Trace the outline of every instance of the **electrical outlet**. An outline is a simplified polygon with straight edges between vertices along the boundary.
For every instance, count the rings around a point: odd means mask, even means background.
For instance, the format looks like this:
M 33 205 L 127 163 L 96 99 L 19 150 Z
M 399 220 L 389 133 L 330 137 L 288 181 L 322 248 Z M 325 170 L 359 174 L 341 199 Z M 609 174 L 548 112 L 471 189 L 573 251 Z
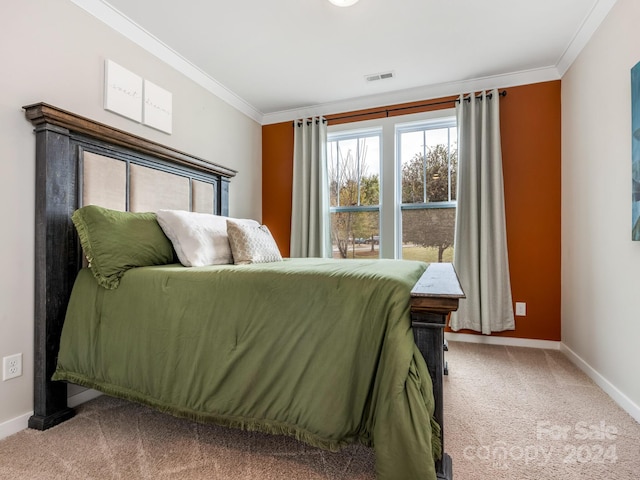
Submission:
M 21 353 L 8 356 L 3 358 L 3 381 L 5 381 L 22 375 L 22 354 Z
M 526 303 L 524 302 L 516 302 L 515 305 L 515 315 L 518 316 L 526 316 Z

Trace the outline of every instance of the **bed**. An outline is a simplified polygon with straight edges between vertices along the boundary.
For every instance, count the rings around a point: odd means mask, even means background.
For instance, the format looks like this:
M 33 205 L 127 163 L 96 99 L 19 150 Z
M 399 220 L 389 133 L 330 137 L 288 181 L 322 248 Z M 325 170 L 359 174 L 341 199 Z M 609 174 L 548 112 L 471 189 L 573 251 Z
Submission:
M 187 418 L 291 435 L 318 447 L 334 449 L 355 440 L 375 447 L 378 478 L 452 478 L 451 458 L 443 452 L 444 428 L 442 387 L 444 328 L 446 318 L 464 295 L 451 265 L 396 261 L 352 262 L 312 259 L 290 259 L 262 264 L 189 267 L 167 260 L 155 265 L 130 268 L 117 279 L 121 284 L 111 290 L 99 285 L 85 262 L 72 216 L 79 208 L 92 204 L 123 212 L 154 212 L 159 209 L 197 212 L 205 215 L 228 216 L 229 181 L 237 172 L 43 103 L 23 107 L 36 132 L 36 257 L 34 411 L 28 426 L 43 430 L 71 418 L 75 412 L 67 406 L 66 381 L 93 388 Z M 345 288 L 350 298 L 362 297 L 362 304 L 340 302 L 336 290 Z M 221 292 L 215 301 L 201 302 L 212 289 Z M 290 291 L 306 302 L 294 307 Z M 139 298 L 155 299 L 143 305 Z M 105 308 L 95 314 L 97 304 Z M 204 318 L 216 318 L 211 325 Z

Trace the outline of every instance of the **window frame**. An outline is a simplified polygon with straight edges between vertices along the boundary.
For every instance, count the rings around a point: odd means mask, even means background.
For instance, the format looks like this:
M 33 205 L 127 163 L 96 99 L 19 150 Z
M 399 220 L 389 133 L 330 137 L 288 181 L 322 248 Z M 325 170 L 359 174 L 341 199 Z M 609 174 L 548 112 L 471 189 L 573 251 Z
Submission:
M 327 144 L 334 141 L 349 140 L 372 137 L 379 137 L 379 142 L 380 152 L 382 152 L 382 129 L 376 128 L 371 129 L 364 129 L 349 131 L 345 133 L 327 133 Z M 338 205 L 333 207 L 329 206 L 330 212 L 339 211 L 372 211 L 379 210 L 381 200 L 379 196 L 378 205 L 360 205 L 360 183 L 361 177 L 359 174 L 358 181 L 358 206 L 342 206 Z M 380 155 L 378 169 L 379 173 L 381 171 L 382 161 L 382 155 Z M 327 165 L 329 162 L 329 155 L 327 155 Z M 381 179 L 381 174 L 379 174 L 379 182 Z M 329 152 L 329 148 L 327 146 L 327 153 Z M 338 193 L 338 203 L 339 201 L 339 191 Z M 362 207 L 371 207 L 364 209 Z M 358 158 L 358 165 L 360 161 Z
M 344 212 L 353 212 L 357 213 L 362 212 L 377 212 L 379 217 L 378 221 L 380 225 L 380 221 L 382 197 L 382 184 L 381 186 L 382 176 L 381 172 L 382 164 L 382 128 L 377 128 L 351 129 L 343 133 L 335 132 L 327 132 L 327 168 L 330 162 L 328 146 L 330 142 L 345 140 L 349 140 L 374 137 L 378 137 L 379 147 L 378 171 L 379 193 L 377 205 L 360 205 L 360 187 L 361 175 L 358 176 L 358 205 L 342 206 L 341 205 L 333 206 L 329 205 L 329 214 Z M 379 240 L 382 236 L 380 226 L 379 227 L 377 236 Z M 337 195 L 338 204 L 340 197 L 340 193 L 338 190 Z M 378 258 L 382 258 L 380 249 Z M 358 166 L 361 160 L 358 159 Z M 358 167 L 359 172 L 361 174 L 359 166 Z M 331 244 L 333 245 L 333 238 Z
M 402 173 L 401 146 L 400 137 L 403 133 L 422 132 L 447 128 L 448 148 L 448 196 L 449 200 L 436 202 L 427 202 L 401 203 L 401 209 L 434 208 L 450 208 L 457 205 L 457 199 L 452 201 L 451 162 L 451 154 L 450 149 L 452 142 L 450 129 L 454 127 L 457 129 L 457 122 L 455 117 L 448 116 L 440 118 L 402 123 L 396 124 L 396 160 L 398 169 L 400 200 L 402 197 Z M 427 184 L 425 180 L 424 187 L 423 200 L 426 196 L 426 188 Z M 426 156 L 426 145 L 423 145 L 424 149 L 422 154 Z
M 378 206 L 371 210 L 369 206 L 330 207 L 330 212 L 339 211 L 379 211 L 379 258 L 402 259 L 402 216 L 401 163 L 399 159 L 399 146 L 396 133 L 396 128 L 428 122 L 432 122 L 434 125 L 453 122 L 455 126 L 455 108 L 450 108 L 414 114 L 398 115 L 377 119 L 343 123 L 328 126 L 327 142 L 340 133 L 356 135 L 377 130 L 381 131 L 380 160 L 379 180 L 380 184 L 379 201 Z M 433 202 L 425 204 L 405 204 L 404 209 L 417 208 L 409 205 L 426 205 L 426 208 L 449 208 L 456 205 L 457 201 L 452 202 Z

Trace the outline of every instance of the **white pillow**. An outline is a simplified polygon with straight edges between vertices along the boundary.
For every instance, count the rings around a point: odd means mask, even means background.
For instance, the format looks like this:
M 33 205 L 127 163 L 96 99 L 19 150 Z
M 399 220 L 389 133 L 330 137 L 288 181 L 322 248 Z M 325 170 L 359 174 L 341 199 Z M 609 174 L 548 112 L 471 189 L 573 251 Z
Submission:
M 283 260 L 277 245 L 268 228 L 264 225 L 251 225 L 230 219 L 227 222 L 227 230 L 233 257 L 234 264 L 266 263 L 282 261 Z
M 171 242 L 182 265 L 192 267 L 234 263 L 227 233 L 227 217 L 179 210 L 158 210 L 156 213 L 158 222 L 165 234 Z M 258 221 L 246 219 L 233 219 L 240 224 L 258 226 Z

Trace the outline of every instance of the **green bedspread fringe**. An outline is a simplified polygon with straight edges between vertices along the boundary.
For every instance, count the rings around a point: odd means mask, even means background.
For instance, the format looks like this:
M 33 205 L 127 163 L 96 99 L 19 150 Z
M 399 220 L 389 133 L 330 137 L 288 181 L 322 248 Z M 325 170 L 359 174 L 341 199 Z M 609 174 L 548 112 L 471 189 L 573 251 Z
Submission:
M 431 442 L 433 459 L 437 460 L 442 459 L 442 454 L 441 431 L 441 427 L 433 417 L 431 417 L 430 422 L 431 423 L 432 435 Z
M 291 436 L 311 446 L 335 452 L 349 444 L 357 441 L 366 446 L 373 447 L 373 443 L 370 439 L 356 438 L 338 441 L 320 437 L 293 425 L 261 419 L 245 418 L 198 412 L 169 405 L 151 398 L 145 397 L 136 392 L 127 391 L 120 387 L 103 385 L 79 375 L 60 371 L 56 371 L 52 377 L 53 381 L 64 381 L 100 391 L 104 394 L 140 404 L 171 415 L 200 423 L 210 423 L 226 427 L 237 428 L 249 431 L 255 431 L 270 434 Z M 437 460 L 442 459 L 441 427 L 432 416 L 430 421 L 432 433 L 431 444 L 433 457 Z
M 136 392 L 128 391 L 122 388 L 92 381 L 79 375 L 57 371 L 51 379 L 55 381 L 65 381 L 85 387 L 97 390 L 107 395 L 144 405 L 161 412 L 199 423 L 208 423 L 226 427 L 236 428 L 248 431 L 255 431 L 268 434 L 291 436 L 308 445 L 330 451 L 336 452 L 347 445 L 358 441 L 367 447 L 372 447 L 373 443 L 362 438 L 345 439 L 338 441 L 317 436 L 296 426 L 280 422 L 261 419 L 239 417 L 208 413 L 198 412 L 166 404 L 155 399 L 146 397 Z M 438 424 L 432 418 L 432 429 L 435 424 L 439 430 Z

